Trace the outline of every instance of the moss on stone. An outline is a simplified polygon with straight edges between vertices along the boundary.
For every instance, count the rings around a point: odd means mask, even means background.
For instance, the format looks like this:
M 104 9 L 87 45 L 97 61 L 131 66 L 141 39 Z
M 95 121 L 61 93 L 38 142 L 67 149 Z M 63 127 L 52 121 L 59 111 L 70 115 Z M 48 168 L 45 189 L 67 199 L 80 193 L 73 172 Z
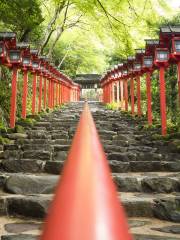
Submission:
M 10 144 L 11 142 L 11 140 L 7 138 L 5 138 L 1 136 L 0 137 L 0 144 Z
M 16 133 L 24 133 L 25 131 L 24 127 L 20 125 L 16 125 L 15 130 Z

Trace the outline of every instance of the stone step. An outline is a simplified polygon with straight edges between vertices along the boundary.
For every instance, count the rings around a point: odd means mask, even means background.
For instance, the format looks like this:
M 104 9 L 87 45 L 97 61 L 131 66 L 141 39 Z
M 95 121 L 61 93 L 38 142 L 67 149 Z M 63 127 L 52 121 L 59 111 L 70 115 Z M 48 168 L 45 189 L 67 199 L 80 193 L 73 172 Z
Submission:
M 151 218 L 129 218 L 128 220 L 131 232 L 136 240 L 173 240 L 180 239 L 180 224 L 176 223 L 176 224 L 169 222 L 155 219 Z M 37 236 L 41 234 L 42 228 L 42 222 L 40 221 L 36 221 L 32 220 L 15 218 L 7 217 L 0 217 L 1 227 L 0 233 L 1 239 L 10 240 L 33 240 L 38 239 Z M 139 233 L 144 233 L 142 234 Z
M 152 172 L 147 174 L 141 173 L 137 173 L 125 174 L 113 174 L 113 179 L 116 184 L 118 190 L 122 192 L 131 192 L 152 193 L 169 193 L 176 192 L 176 193 L 180 192 L 180 174 L 178 173 L 174 174 L 170 173 L 156 173 Z M 6 180 L 3 187 L 6 192 L 17 194 L 46 194 L 53 193 L 58 180 L 60 176 L 54 175 L 43 175 L 19 174 L 7 175 L 6 173 Z M 2 176 L 2 183 L 3 181 L 3 175 Z
M 61 171 L 64 164 L 64 160 L 66 159 L 67 155 L 67 151 L 62 151 L 60 152 L 55 152 L 53 156 L 52 155 L 53 160 L 50 161 L 33 159 L 26 159 L 16 160 L 2 159 L 0 163 L 0 171 L 13 172 L 37 173 L 45 172 L 51 174 L 59 174 Z M 176 162 L 154 161 L 150 162 L 144 161 L 140 161 L 122 162 L 114 160 L 110 160 L 109 163 L 111 169 L 113 173 L 118 173 L 141 172 L 172 172 L 172 173 L 180 171 L 180 162 Z
M 120 174 L 113 174 L 113 178 L 117 186 L 119 191 L 124 192 L 131 192 L 158 193 L 163 193 L 180 192 L 180 173 L 176 173 L 172 174 L 173 173 L 159 172 L 150 172 L 148 173 L 136 173 Z
M 179 210 L 180 204 L 180 196 L 171 195 L 163 194 L 155 194 L 157 195 L 152 194 L 132 193 L 120 193 L 122 203 L 126 210 L 128 217 L 155 217 L 162 220 L 166 220 L 178 223 L 180 220 L 180 214 Z M 49 194 L 13 195 L 7 194 L 1 196 L 0 203 L 1 215 L 8 215 L 16 217 L 17 216 L 21 216 L 31 218 L 40 219 L 44 218 L 47 213 L 49 205 L 52 199 L 53 195 Z
M 173 223 L 168 221 L 164 221 L 153 218 L 129 218 L 129 224 L 130 228 L 135 240 L 173 240 L 180 239 L 180 224 L 178 223 Z
M 22 158 L 22 160 L 25 159 L 31 159 L 35 160 L 34 159 L 46 161 L 44 160 L 51 160 L 52 156 L 51 151 L 43 150 L 27 150 L 23 152 L 21 160 Z
M 164 159 L 163 155 L 159 153 L 143 152 L 140 153 L 136 152 L 131 151 L 127 152 L 113 152 L 108 154 L 107 156 L 109 160 L 116 160 L 124 162 L 135 161 L 159 161 L 164 160 Z M 176 160 L 175 158 L 174 160 Z
M 24 151 L 29 151 L 29 150 L 31 151 L 35 151 L 39 150 L 44 151 L 49 151 L 49 152 L 53 150 L 53 146 L 49 144 L 24 144 L 21 146 L 21 150 Z

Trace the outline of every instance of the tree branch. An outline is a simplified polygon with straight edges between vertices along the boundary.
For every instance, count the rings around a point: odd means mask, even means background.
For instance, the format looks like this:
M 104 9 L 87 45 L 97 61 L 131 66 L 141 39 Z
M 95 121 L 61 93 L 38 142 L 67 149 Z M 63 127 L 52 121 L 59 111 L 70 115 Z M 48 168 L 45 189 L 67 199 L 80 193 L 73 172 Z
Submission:
M 127 24 L 126 24 L 122 21 L 113 16 L 112 14 L 107 11 L 103 5 L 100 0 L 96 0 L 102 9 L 109 21 L 110 22 L 111 22 L 109 17 L 110 17 L 121 24 L 127 26 Z M 111 24 L 112 26 L 112 23 Z
M 56 30 L 57 30 L 57 34 L 55 39 L 50 49 L 49 50 L 48 56 L 51 60 L 52 56 L 52 54 L 54 49 L 56 45 L 56 44 L 64 31 L 65 25 L 67 18 L 68 11 L 70 4 L 70 0 L 68 0 L 68 2 L 66 6 L 65 13 L 64 11 L 64 16 L 62 24 L 59 26 L 58 27 Z
M 59 15 L 64 8 L 65 4 L 67 0 L 63 0 L 63 1 L 59 3 L 55 9 L 54 15 L 53 16 L 48 24 L 46 32 L 44 38 L 44 40 L 41 45 L 39 49 L 39 53 L 42 54 L 43 54 L 44 49 L 47 45 L 49 41 L 50 37 L 51 39 L 52 34 L 55 30 L 54 26 L 56 22 L 57 18 L 58 20 Z

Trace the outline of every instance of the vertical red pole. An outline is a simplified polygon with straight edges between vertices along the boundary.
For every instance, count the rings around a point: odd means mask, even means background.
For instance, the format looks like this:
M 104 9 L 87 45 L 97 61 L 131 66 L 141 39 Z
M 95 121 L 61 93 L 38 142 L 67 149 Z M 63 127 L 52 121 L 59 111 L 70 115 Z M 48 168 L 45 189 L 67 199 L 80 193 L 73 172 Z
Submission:
M 45 77 L 44 80 L 44 109 L 46 109 L 46 105 L 47 91 L 47 81 Z
M 66 86 L 64 86 L 64 92 L 63 90 L 64 99 L 65 104 L 66 102 Z
M 179 103 L 179 107 L 180 105 L 180 63 L 179 61 L 177 65 L 178 71 L 178 91 Z
M 56 104 L 58 107 L 58 102 L 59 96 L 58 98 L 59 89 L 58 88 L 59 84 L 57 82 L 56 84 Z
M 59 105 L 61 105 L 61 85 L 59 83 Z
M 32 93 L 32 114 L 34 115 L 36 111 L 36 90 L 37 78 L 37 74 L 35 73 L 33 73 L 33 84 L 32 88 L 33 86 Z
M 147 94 L 147 107 L 148 123 L 150 125 L 152 125 L 152 108 L 151 104 L 152 100 L 151 95 L 151 74 L 152 73 L 148 72 L 146 74 L 146 86 L 147 92 L 146 90 Z
M 130 89 L 131 95 L 131 111 L 133 116 L 134 114 L 134 79 L 132 78 L 130 82 L 130 87 L 131 91 Z
M 123 81 L 120 81 L 120 93 L 121 99 L 120 97 L 121 101 L 121 109 L 125 110 L 124 109 L 124 86 Z
M 112 91 L 111 87 L 112 87 L 110 82 L 109 87 L 109 103 L 111 103 L 112 97 Z
M 105 86 L 103 86 L 103 103 L 105 103 Z
M 137 78 L 137 104 L 138 116 L 140 117 L 142 115 L 141 104 L 141 87 L 140 80 L 140 76 L 137 76 L 136 80 Z
M 63 104 L 64 103 L 63 96 L 63 85 L 61 85 L 61 103 Z
M 22 113 L 21 115 L 23 119 L 26 119 L 26 114 L 27 102 L 28 86 L 28 72 L 27 70 L 23 70 L 23 89 L 22 104 Z
M 54 81 L 52 81 L 52 108 L 54 108 Z
M 127 80 L 124 80 L 124 90 L 125 104 L 125 111 L 128 111 L 128 85 Z
M 41 112 L 42 98 L 42 79 L 43 81 L 42 77 L 43 79 L 42 75 L 40 75 L 39 86 L 39 101 L 38 108 L 38 112 Z
M 48 83 L 48 106 L 50 109 L 51 105 L 51 81 L 49 78 Z
M 165 81 L 165 69 L 164 67 L 160 67 L 160 73 L 159 71 L 160 79 L 160 101 L 161 115 L 161 119 L 162 131 L 162 135 L 166 135 L 167 131 L 166 114 L 166 98 Z
M 14 128 L 15 127 L 16 115 L 16 108 L 17 92 L 17 83 L 18 71 L 17 67 L 13 66 L 12 78 L 11 95 L 11 101 L 10 116 L 10 128 Z
M 111 174 L 107 159 L 100 142 L 98 134 L 88 106 L 86 105 L 81 116 L 75 136 L 63 171 L 61 180 L 56 188 L 55 197 L 49 209 L 47 219 L 42 236 L 38 239 L 45 240 L 126 240 L 132 240 L 132 236 L 129 232 L 129 230 L 126 216 L 122 205 L 118 198 L 115 185 L 112 180 Z

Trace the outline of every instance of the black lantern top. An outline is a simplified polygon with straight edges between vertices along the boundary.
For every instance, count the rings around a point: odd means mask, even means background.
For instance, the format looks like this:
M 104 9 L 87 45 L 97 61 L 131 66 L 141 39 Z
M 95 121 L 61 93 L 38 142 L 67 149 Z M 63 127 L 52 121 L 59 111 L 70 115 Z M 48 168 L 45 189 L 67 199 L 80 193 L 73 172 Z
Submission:
M 159 39 L 147 39 L 145 40 L 147 45 L 159 45 Z
M 4 41 L 8 40 L 6 41 L 13 39 L 17 38 L 16 37 L 16 33 L 12 32 L 0 32 L 0 41 Z
M 169 25 L 160 27 L 160 31 L 162 34 L 166 34 L 170 35 L 174 34 L 177 35 L 175 34 L 180 34 L 180 25 L 168 26 Z
M 17 49 L 21 49 L 25 50 L 30 48 L 30 45 L 28 43 L 20 42 L 22 43 L 17 43 L 16 46 Z
M 38 56 L 38 50 L 36 49 L 31 49 L 30 52 L 30 54 L 34 56 Z
M 135 59 L 135 57 L 133 56 L 128 56 L 127 60 L 130 61 L 134 61 Z
M 137 55 L 138 54 L 145 54 L 145 49 L 135 49 Z

